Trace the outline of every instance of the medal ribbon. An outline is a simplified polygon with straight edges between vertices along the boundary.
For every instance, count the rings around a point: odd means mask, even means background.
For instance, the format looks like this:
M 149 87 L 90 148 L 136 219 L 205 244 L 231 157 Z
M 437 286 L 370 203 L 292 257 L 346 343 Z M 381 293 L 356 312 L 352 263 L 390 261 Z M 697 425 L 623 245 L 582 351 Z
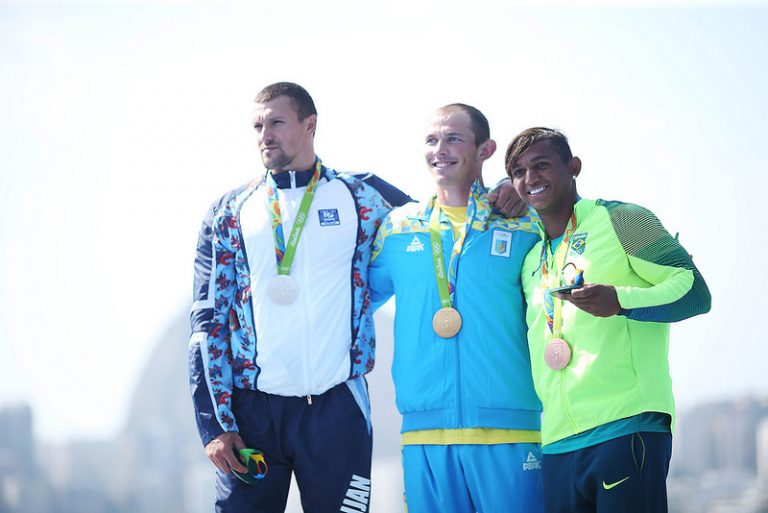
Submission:
M 267 175 L 267 200 L 270 213 L 275 245 L 275 252 L 279 275 L 289 275 L 297 246 L 308 216 L 309 209 L 311 205 L 315 190 L 321 174 L 322 162 L 318 159 L 315 165 L 315 170 L 304 192 L 287 245 L 285 243 L 279 203 L 277 196 L 277 186 L 271 171 Z
M 559 286 L 561 278 L 561 270 L 565 263 L 570 247 L 570 239 L 576 228 L 576 216 L 574 211 L 571 216 L 568 227 L 560 244 L 556 250 L 552 260 L 557 274 L 555 275 L 556 281 L 554 284 L 550 282 L 550 276 L 548 268 L 548 255 L 550 247 L 551 239 L 547 236 L 542 245 L 540 261 L 540 265 L 542 280 L 542 286 L 544 293 L 543 297 L 547 324 L 554 338 L 562 338 L 562 300 L 556 298 L 549 293 L 550 289 Z M 562 255 L 561 262 L 557 262 L 557 255 Z M 564 246 L 566 249 L 561 251 Z
M 452 307 L 454 296 L 459 257 L 461 253 L 465 239 L 477 214 L 479 221 L 484 223 L 490 213 L 490 206 L 484 195 L 485 190 L 479 181 L 475 181 L 472 186 L 466 214 L 466 220 L 453 244 L 447 276 L 445 269 L 441 238 L 442 228 L 440 218 L 440 209 L 434 196 L 431 201 L 431 210 L 429 220 L 429 228 L 432 256 L 439 295 L 443 307 Z

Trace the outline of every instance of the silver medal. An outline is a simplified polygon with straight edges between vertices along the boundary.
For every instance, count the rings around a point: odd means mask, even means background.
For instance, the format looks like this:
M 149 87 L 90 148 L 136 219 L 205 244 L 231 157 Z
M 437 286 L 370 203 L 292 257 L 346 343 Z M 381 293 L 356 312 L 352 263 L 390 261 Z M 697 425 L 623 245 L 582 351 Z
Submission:
M 294 302 L 298 295 L 299 290 L 298 285 L 295 279 L 289 275 L 276 275 L 275 277 L 271 278 L 267 284 L 267 295 L 274 303 L 282 305 L 288 305 Z

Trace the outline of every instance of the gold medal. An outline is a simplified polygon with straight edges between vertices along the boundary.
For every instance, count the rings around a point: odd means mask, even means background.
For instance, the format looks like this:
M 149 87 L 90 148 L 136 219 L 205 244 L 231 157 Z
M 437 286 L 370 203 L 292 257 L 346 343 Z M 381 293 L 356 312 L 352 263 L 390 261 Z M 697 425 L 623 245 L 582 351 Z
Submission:
M 434 314 L 432 322 L 433 328 L 437 335 L 443 338 L 452 338 L 460 331 L 462 324 L 461 316 L 457 310 L 451 307 L 443 307 Z
M 546 364 L 553 370 L 561 370 L 567 366 L 571 359 L 571 349 L 567 342 L 560 338 L 555 338 L 550 340 L 545 348 L 544 357 Z

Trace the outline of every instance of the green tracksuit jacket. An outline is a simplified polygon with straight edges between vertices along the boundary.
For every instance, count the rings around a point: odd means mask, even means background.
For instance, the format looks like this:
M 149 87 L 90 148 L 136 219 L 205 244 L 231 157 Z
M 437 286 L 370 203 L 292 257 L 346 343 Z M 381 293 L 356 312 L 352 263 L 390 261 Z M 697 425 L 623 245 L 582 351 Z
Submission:
M 635 205 L 612 201 L 580 199 L 575 205 L 576 227 L 568 243 L 560 243 L 553 256 L 548 250 L 546 262 L 551 280 L 556 278 L 563 263 L 571 262 L 584 271 L 585 283 L 613 285 L 616 289 L 622 313 L 606 318 L 594 317 L 566 301 L 562 303 L 562 336 L 572 348 L 572 359 L 563 370 L 551 370 L 544 361 L 545 346 L 554 337 L 547 324 L 543 303 L 546 292 L 542 280 L 541 265 L 542 245 L 549 241 L 540 242 L 528 253 L 523 267 L 522 280 L 527 303 L 528 337 L 535 388 L 543 404 L 542 441 L 545 445 L 609 422 L 645 412 L 662 412 L 674 417 L 674 405 L 668 361 L 669 323 L 707 312 L 711 302 L 709 290 L 686 250 L 664 228 L 651 211 Z

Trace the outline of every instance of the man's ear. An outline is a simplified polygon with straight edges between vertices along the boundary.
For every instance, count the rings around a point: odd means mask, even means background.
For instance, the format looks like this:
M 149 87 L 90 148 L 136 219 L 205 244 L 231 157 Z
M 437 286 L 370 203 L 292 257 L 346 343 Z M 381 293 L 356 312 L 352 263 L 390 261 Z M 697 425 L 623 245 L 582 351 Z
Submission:
M 310 114 L 305 120 L 306 123 L 307 121 L 307 130 L 313 137 L 315 134 L 316 128 L 317 116 L 314 114 Z
M 478 149 L 478 156 L 481 162 L 486 160 L 490 158 L 495 152 L 497 148 L 496 142 L 491 138 L 480 145 Z
M 573 178 L 576 178 L 580 174 L 582 163 L 579 157 L 573 156 L 568 164 L 568 166 L 572 174 Z

